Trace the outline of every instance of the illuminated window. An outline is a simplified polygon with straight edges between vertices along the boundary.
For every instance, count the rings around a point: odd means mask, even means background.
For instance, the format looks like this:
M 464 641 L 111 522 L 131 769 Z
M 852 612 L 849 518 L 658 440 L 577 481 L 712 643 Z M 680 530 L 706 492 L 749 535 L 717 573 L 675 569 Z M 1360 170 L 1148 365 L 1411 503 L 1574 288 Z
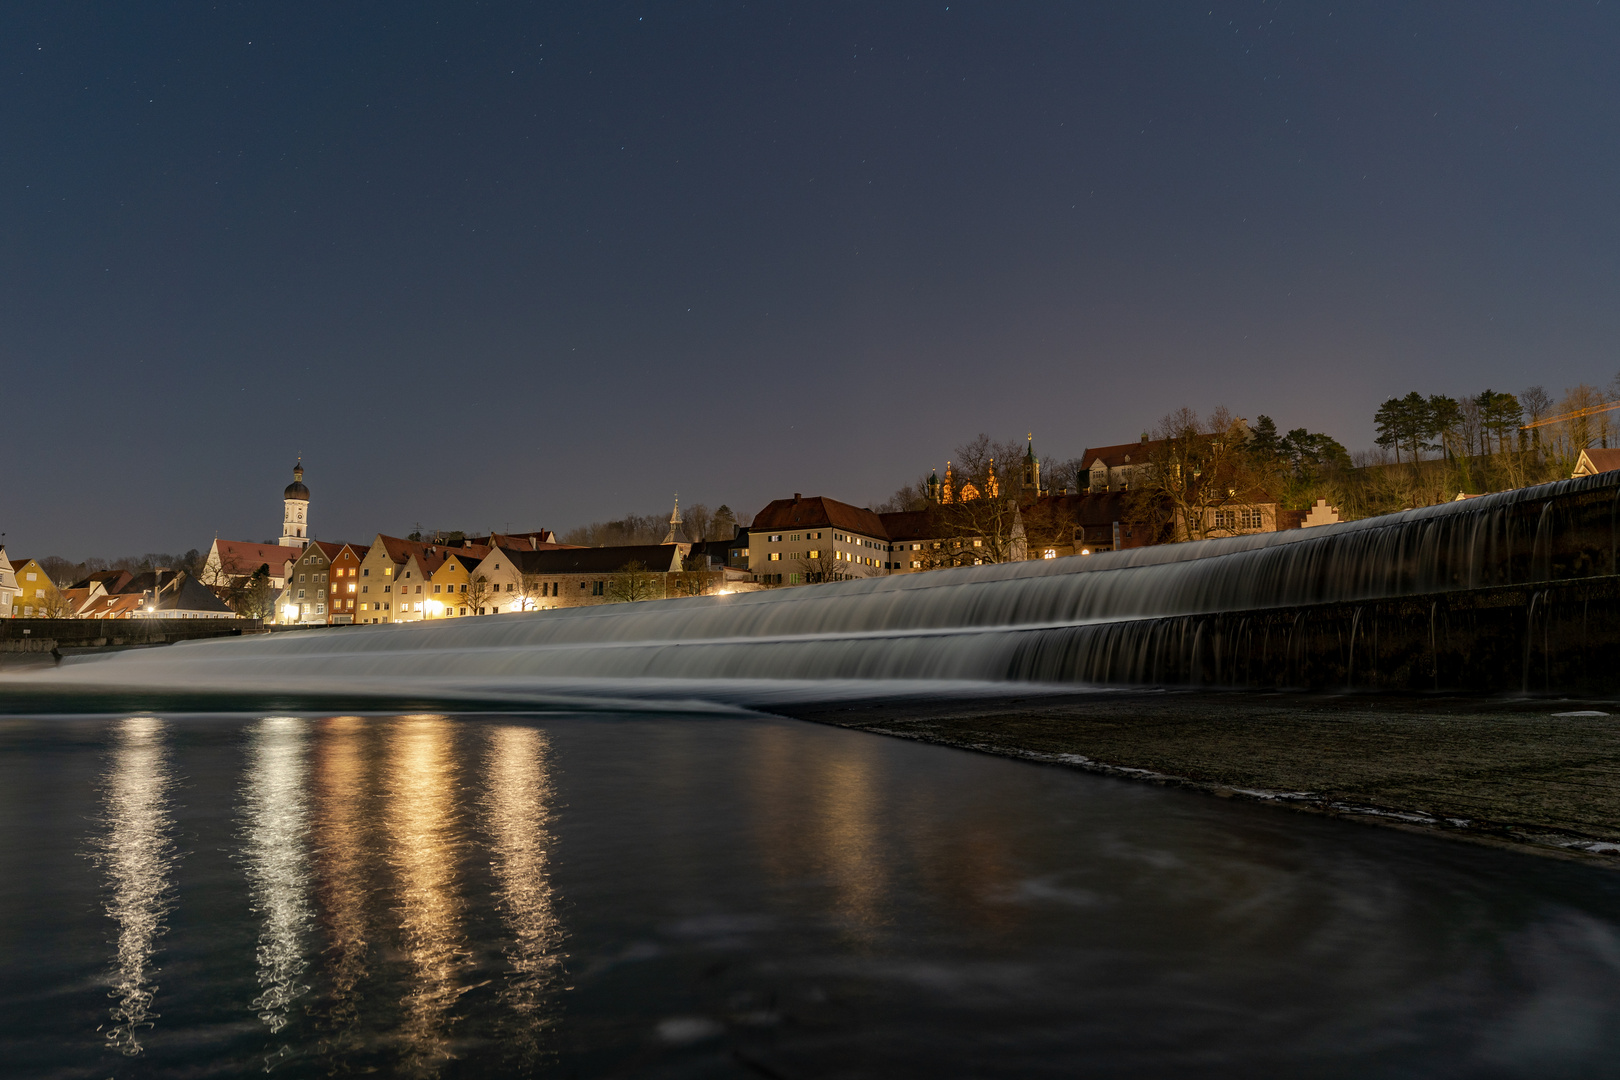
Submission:
M 781 552 L 771 552 L 768 556 L 768 561 L 780 561 L 781 557 Z
M 1047 549 L 1043 551 L 1042 558 L 1045 559 L 1054 559 L 1057 557 L 1057 553 L 1055 549 Z

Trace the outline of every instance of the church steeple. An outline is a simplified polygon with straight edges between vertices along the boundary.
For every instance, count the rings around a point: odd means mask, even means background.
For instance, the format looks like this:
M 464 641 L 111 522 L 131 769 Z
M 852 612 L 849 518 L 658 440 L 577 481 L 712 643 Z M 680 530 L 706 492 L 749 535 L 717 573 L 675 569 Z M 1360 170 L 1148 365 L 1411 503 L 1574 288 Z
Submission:
M 1033 451 L 1033 436 L 1031 432 L 1028 437 L 1028 447 L 1023 462 L 1022 488 L 1021 494 L 1024 499 L 1034 499 L 1043 493 L 1040 472 L 1040 463 Z
M 661 543 L 668 544 L 689 544 L 690 542 L 684 533 L 679 508 L 678 494 L 675 499 L 674 507 L 669 525 L 669 530 Z
M 280 545 L 288 547 L 305 547 L 309 541 L 308 522 L 310 491 L 302 482 L 304 472 L 300 457 L 293 470 L 293 482 L 284 489 L 284 522 Z

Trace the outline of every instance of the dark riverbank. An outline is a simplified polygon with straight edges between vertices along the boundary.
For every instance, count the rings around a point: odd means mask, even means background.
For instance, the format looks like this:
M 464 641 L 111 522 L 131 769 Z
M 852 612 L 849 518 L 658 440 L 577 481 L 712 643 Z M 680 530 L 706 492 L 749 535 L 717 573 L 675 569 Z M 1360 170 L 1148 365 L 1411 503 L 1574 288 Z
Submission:
M 822 704 L 772 709 L 794 718 L 1063 766 L 1342 817 L 1620 867 L 1620 706 L 1608 702 L 1444 697 L 1109 691 L 1051 698 L 1035 696 L 998 700 L 920 700 Z

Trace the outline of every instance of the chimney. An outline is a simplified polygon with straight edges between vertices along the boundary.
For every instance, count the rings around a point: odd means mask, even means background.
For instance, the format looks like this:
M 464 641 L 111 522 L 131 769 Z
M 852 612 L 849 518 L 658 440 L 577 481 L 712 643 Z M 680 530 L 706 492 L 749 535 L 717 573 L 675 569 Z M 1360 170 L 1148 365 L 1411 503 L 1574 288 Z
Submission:
M 793 502 L 797 503 L 801 501 L 802 497 L 801 493 L 795 492 L 793 498 Z

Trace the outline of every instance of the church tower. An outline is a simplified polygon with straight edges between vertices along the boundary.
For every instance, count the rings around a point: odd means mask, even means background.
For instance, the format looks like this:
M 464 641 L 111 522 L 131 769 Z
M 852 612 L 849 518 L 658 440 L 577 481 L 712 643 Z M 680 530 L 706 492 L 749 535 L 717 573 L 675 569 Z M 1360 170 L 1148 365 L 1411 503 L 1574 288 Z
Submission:
M 690 543 L 684 532 L 677 496 L 669 525 L 669 529 L 662 541 L 663 544 L 686 544 Z
M 304 471 L 300 459 L 293 470 L 294 482 L 287 486 L 284 493 L 284 515 L 283 534 L 280 539 L 281 546 L 302 548 L 308 545 L 308 511 L 310 496 L 309 490 L 302 481 Z
M 1022 497 L 1027 500 L 1033 499 L 1043 494 L 1040 473 L 1040 463 L 1033 452 L 1033 437 L 1031 432 L 1029 436 L 1029 445 L 1023 462 Z

